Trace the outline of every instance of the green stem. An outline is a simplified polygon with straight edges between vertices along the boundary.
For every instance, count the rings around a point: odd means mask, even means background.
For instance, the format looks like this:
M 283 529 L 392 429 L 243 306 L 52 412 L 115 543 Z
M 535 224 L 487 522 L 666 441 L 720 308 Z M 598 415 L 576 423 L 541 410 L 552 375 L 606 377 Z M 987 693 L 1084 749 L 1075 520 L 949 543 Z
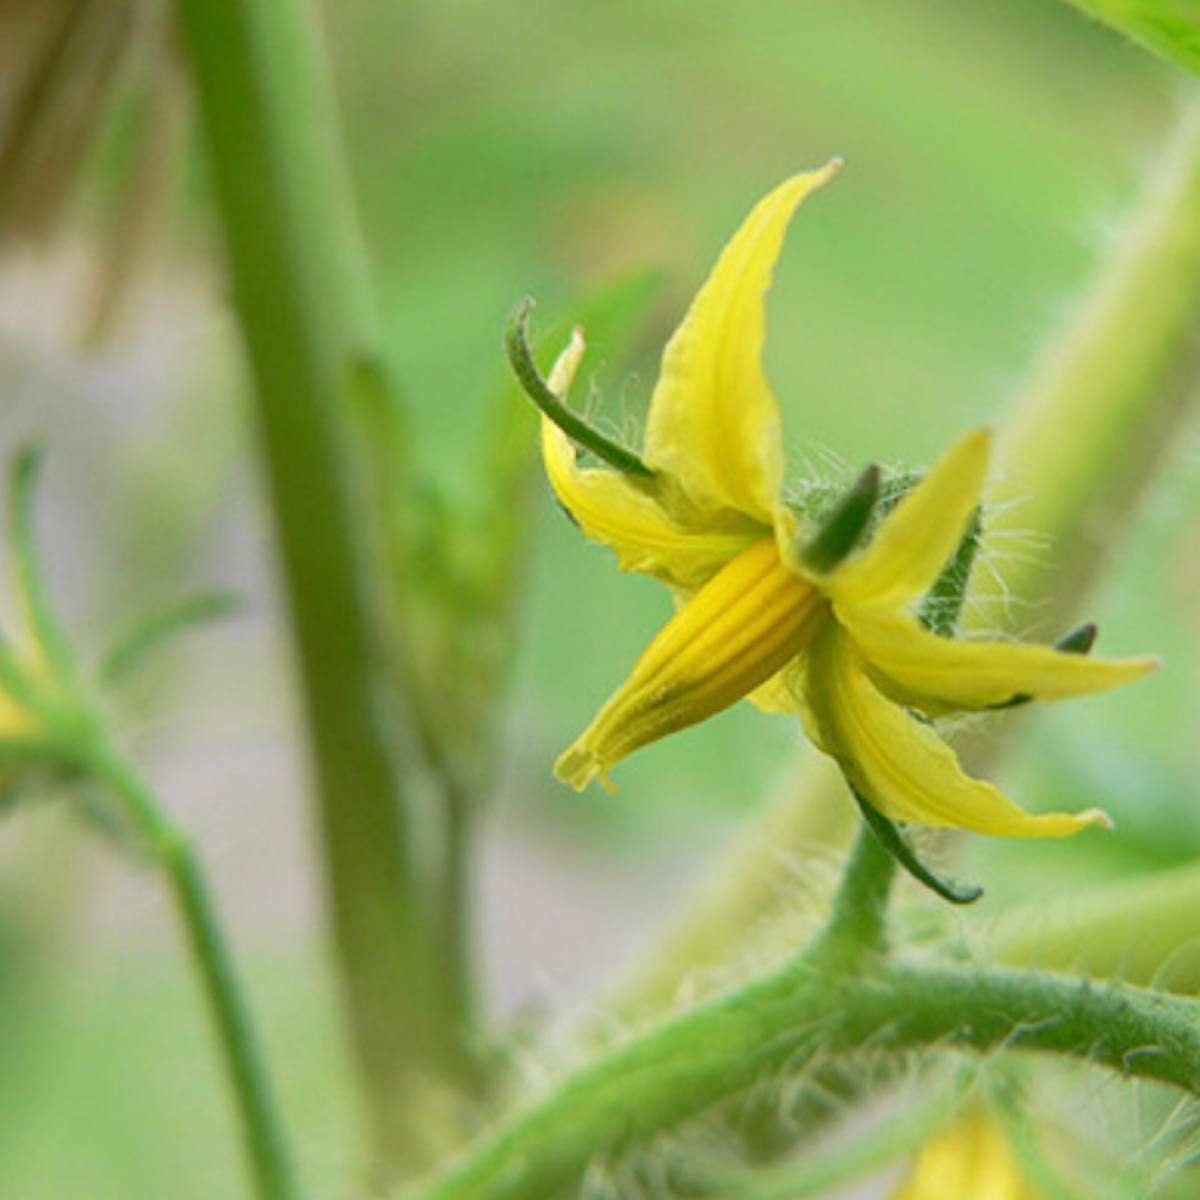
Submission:
M 867 1050 L 875 1054 L 951 1046 L 983 1052 L 1004 1048 L 1074 1056 L 1132 1077 L 1159 1080 L 1200 1095 L 1200 1006 L 1115 983 L 1100 990 L 1080 981 L 1001 970 L 896 967 L 861 975 L 825 974 L 805 959 L 654 1029 L 572 1074 L 415 1194 L 422 1200 L 539 1200 L 572 1186 L 595 1161 L 621 1155 L 763 1080 L 800 1071 L 810 1060 Z
M 886 950 L 885 937 L 886 910 L 897 863 L 864 820 L 861 825 L 843 872 L 832 906 L 829 920 L 812 952 L 844 967 L 881 955 Z
M 335 944 L 343 977 L 349 1020 L 381 1151 L 394 1161 L 410 1127 L 409 1099 L 417 1073 L 440 1069 L 456 1035 L 429 982 L 430 934 L 422 879 L 413 842 L 417 801 L 400 770 L 396 742 L 406 727 L 384 675 L 380 630 L 358 540 L 343 405 L 356 363 L 378 360 L 377 320 L 336 130 L 331 87 L 308 6 L 293 0 L 180 0 L 178 5 L 198 87 L 202 118 L 214 169 L 235 298 L 250 355 L 282 564 L 297 642 L 316 768 L 320 826 Z
M 299 1194 L 294 1168 L 261 1049 L 228 944 L 196 855 L 187 837 L 171 823 L 155 799 L 131 767 L 102 745 L 91 752 L 87 766 L 113 789 L 154 854 L 156 862 L 167 876 L 215 1025 L 235 1097 L 258 1196 L 263 1200 L 294 1200 Z

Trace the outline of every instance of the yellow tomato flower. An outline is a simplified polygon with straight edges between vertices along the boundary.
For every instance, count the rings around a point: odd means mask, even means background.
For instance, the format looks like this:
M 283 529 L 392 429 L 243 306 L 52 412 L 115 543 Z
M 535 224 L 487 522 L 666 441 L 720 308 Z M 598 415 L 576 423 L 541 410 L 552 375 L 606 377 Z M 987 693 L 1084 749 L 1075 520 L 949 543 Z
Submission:
M 1044 1196 L 1024 1176 L 1010 1146 L 992 1117 L 982 1110 L 974 1110 L 962 1117 L 943 1133 L 922 1147 L 910 1177 L 891 1195 L 891 1200 L 1041 1200 Z
M 951 559 L 979 501 L 991 439 L 986 429 L 969 433 L 894 507 L 864 550 L 825 571 L 805 560 L 800 548 L 811 531 L 783 501 L 784 463 L 778 407 L 763 373 L 764 299 L 789 219 L 799 204 L 834 173 L 837 163 L 786 181 L 761 200 L 728 245 L 665 350 L 647 419 L 642 458 L 652 474 L 646 477 L 579 463 L 575 443 L 549 419 L 542 418 L 542 452 L 553 491 L 589 538 L 614 548 L 622 569 L 651 574 L 671 588 L 680 606 L 589 726 L 556 762 L 555 775 L 580 790 L 596 777 L 609 786 L 608 769 L 638 747 L 705 719 L 747 696 L 766 710 L 800 712 L 812 741 L 837 761 L 859 795 L 889 818 L 1003 835 L 1060 836 L 1108 819 L 1100 810 L 1034 816 L 1024 812 L 990 784 L 968 777 L 925 716 L 988 708 L 1020 696 L 1051 700 L 1107 688 L 1136 678 L 1154 667 L 1153 659 L 1099 660 L 1045 646 L 943 637 L 923 629 L 911 610 Z M 578 330 L 550 373 L 549 390 L 564 397 L 585 349 Z

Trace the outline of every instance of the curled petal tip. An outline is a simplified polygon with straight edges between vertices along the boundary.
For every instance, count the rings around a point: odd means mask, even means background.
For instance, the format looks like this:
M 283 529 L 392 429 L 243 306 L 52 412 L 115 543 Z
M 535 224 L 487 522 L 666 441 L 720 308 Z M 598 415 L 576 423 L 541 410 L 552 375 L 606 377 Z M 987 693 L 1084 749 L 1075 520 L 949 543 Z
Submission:
M 1111 816 L 1103 810 L 1098 808 L 1090 808 L 1081 812 L 1076 816 L 1082 826 L 1094 825 L 1112 832 L 1116 828 L 1115 823 Z
M 555 777 L 581 793 L 595 778 L 611 795 L 618 790 L 608 776 L 604 762 L 590 749 L 576 742 L 566 750 L 555 763 L 553 772 Z
M 552 394 L 560 399 L 565 398 L 572 381 L 584 355 L 586 347 L 581 326 L 577 326 L 572 330 L 569 342 L 556 359 L 546 380 L 547 386 Z

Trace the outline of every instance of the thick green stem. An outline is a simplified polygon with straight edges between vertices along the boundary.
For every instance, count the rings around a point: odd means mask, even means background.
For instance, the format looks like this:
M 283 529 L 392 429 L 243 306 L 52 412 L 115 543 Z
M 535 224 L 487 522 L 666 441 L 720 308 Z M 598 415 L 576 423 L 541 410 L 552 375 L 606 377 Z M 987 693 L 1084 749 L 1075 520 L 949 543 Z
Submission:
M 167 877 L 215 1026 L 240 1117 L 243 1134 L 259 1200 L 294 1200 L 299 1194 L 295 1173 L 262 1053 L 225 934 L 222 929 L 198 860 L 188 838 L 173 826 L 143 782 L 127 764 L 101 745 L 89 756 L 88 767 L 114 790 Z
M 178 0 L 217 186 L 236 303 L 250 355 L 284 575 L 298 647 L 316 768 L 321 836 L 336 948 L 345 984 L 349 1020 L 381 1145 L 394 1153 L 407 1125 L 406 1091 L 417 1071 L 441 1062 L 454 1035 L 428 985 L 431 951 L 413 839 L 415 799 L 403 785 L 395 749 L 400 722 L 382 674 L 379 632 L 358 543 L 342 405 L 355 363 L 377 357 L 377 322 L 335 127 L 330 84 L 307 6 L 294 0 Z
M 1159 1080 L 1200 1095 L 1200 1006 L 1116 983 L 1099 990 L 1084 982 L 1004 970 L 894 967 L 867 974 L 826 974 L 804 958 L 779 972 L 665 1023 L 572 1074 L 417 1193 L 421 1200 L 540 1200 L 570 1186 L 597 1158 L 617 1157 L 763 1080 L 801 1071 L 812 1058 L 866 1051 L 876 1054 L 930 1047 L 1033 1050 L 1077 1057 L 1128 1076 Z

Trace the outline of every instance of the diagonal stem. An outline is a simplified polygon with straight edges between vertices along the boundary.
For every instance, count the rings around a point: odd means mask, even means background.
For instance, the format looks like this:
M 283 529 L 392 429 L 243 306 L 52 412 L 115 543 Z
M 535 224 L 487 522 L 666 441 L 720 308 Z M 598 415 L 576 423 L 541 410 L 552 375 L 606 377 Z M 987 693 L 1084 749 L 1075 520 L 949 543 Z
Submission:
M 875 1055 L 938 1047 L 986 1052 L 1001 1049 L 1036 1051 L 1078 1058 L 1129 1077 L 1159 1080 L 1200 1096 L 1200 1005 L 1117 984 L 1097 989 L 1084 981 L 1008 970 L 898 966 L 860 974 L 827 973 L 806 958 L 653 1029 L 578 1070 L 494 1132 L 440 1176 L 415 1193 L 416 1200 L 542 1200 L 573 1186 L 595 1161 L 632 1151 L 660 1134 L 767 1079 L 799 1072 L 819 1054 L 823 1061 L 865 1050 Z

